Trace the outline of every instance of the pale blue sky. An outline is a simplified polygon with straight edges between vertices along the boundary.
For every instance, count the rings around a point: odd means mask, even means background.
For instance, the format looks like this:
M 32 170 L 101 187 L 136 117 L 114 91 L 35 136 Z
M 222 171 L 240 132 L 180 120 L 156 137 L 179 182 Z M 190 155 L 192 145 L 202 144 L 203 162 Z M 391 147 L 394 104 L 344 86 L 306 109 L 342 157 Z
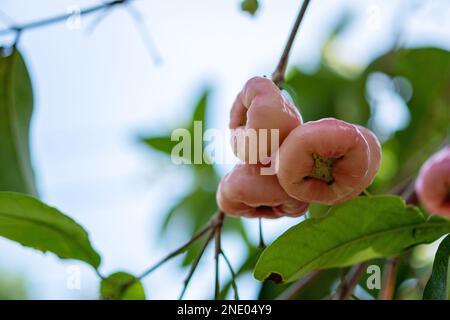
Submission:
M 226 129 L 228 113 L 235 95 L 246 80 L 255 75 L 270 75 L 275 66 L 298 8 L 299 0 L 263 0 L 260 12 L 254 19 L 239 10 L 239 0 L 172 0 L 168 1 L 140 0 L 136 2 L 164 62 L 155 66 L 128 13 L 117 8 L 88 36 L 84 30 L 69 30 L 64 23 L 25 33 L 19 45 L 30 69 L 36 97 L 35 110 L 32 126 L 32 152 L 42 199 L 78 220 L 89 231 L 93 244 L 103 256 L 102 272 L 106 274 L 119 269 L 139 273 L 189 236 L 181 231 L 163 242 L 158 235 L 164 210 L 187 190 L 189 179 L 183 169 L 171 170 L 163 159 L 137 143 L 137 135 L 168 130 L 188 119 L 193 104 L 205 84 L 214 88 L 210 118 L 214 127 Z M 312 2 L 294 47 L 291 62 L 312 71 L 318 62 L 323 41 L 346 8 L 350 9 L 358 19 L 335 45 L 336 57 L 354 65 L 363 65 L 392 45 L 399 9 L 405 7 L 409 0 L 383 1 L 316 0 Z M 90 268 L 72 261 L 60 261 L 50 254 L 44 255 L 0 238 L 0 270 L 14 271 L 26 277 L 32 298 L 96 298 L 98 284 L 94 273 Z M 426 44 L 450 48 L 449 5 L 444 1 L 429 0 L 407 20 L 404 34 L 407 46 L 415 46 Z M 69 6 L 76 4 L 82 7 L 99 1 L 49 0 L 0 0 L 0 9 L 19 23 L 66 11 Z M 184 276 L 176 262 L 172 262 L 144 281 L 150 298 L 177 298 Z M 200 267 L 186 298 L 209 298 L 212 291 L 212 257 L 210 252 Z M 82 289 L 74 292 L 66 288 L 67 266 L 80 265 L 82 272 Z M 239 239 L 226 238 L 223 245 L 235 265 L 243 259 Z M 255 298 L 256 283 L 249 274 L 239 282 L 242 298 Z M 267 236 L 271 239 L 294 221 L 288 219 L 265 224 Z M 251 235 L 256 241 L 255 222 L 247 222 Z M 89 25 L 90 19 L 82 19 L 83 26 Z

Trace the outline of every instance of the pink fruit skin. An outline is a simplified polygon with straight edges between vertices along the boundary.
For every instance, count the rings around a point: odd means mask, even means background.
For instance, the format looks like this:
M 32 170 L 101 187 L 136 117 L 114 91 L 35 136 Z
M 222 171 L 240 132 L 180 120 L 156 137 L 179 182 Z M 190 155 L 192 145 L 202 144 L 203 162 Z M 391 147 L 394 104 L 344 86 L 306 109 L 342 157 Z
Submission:
M 292 131 L 280 147 L 280 153 L 278 161 L 279 170 L 277 174 L 279 181 L 284 190 L 292 197 L 298 200 L 306 202 L 313 202 L 331 205 L 338 204 L 358 195 L 363 190 L 361 182 L 366 178 L 369 168 L 370 153 L 368 144 L 362 134 L 354 125 L 332 118 L 325 118 L 317 121 L 307 122 Z M 333 181 L 330 185 L 324 181 L 314 178 L 308 178 L 314 167 L 313 153 L 323 157 L 336 159 L 332 172 Z
M 429 158 L 421 168 L 415 185 L 415 190 L 420 201 L 429 212 L 444 215 L 450 217 L 450 146 L 446 146 L 438 152 Z
M 294 105 L 284 97 L 279 89 L 271 80 L 261 77 L 254 77 L 249 80 L 236 98 L 231 110 L 229 128 L 231 129 L 232 137 L 231 142 L 233 151 L 242 161 L 249 162 L 249 152 L 248 143 L 244 144 L 247 148 L 238 150 L 238 141 L 243 142 L 249 129 L 268 129 L 268 138 L 266 144 L 259 146 L 259 140 L 258 138 L 257 149 L 258 154 L 254 155 L 257 161 L 265 164 L 270 160 L 259 154 L 270 156 L 277 148 L 272 150 L 270 138 L 270 129 L 279 129 L 279 143 L 281 143 L 293 129 L 302 123 L 302 119 L 300 113 Z
M 308 210 L 308 204 L 303 202 L 298 201 L 288 196 L 286 192 L 281 188 L 275 175 L 260 175 L 261 166 L 241 163 L 235 166 L 232 171 L 223 178 L 218 188 L 217 195 L 217 202 L 221 211 L 228 215 L 255 218 L 278 218 L 282 216 L 289 216 L 294 217 L 303 215 Z
M 366 128 L 358 125 L 355 125 L 361 133 L 365 139 L 368 144 L 369 148 L 370 155 L 369 166 L 368 171 L 365 177 L 361 181 L 361 183 L 357 186 L 355 186 L 355 190 L 360 190 L 359 193 L 360 193 L 369 186 L 371 185 L 380 167 L 382 155 L 381 150 L 381 146 L 378 139 L 373 132 Z M 349 197 L 345 197 L 344 201 L 350 200 L 353 196 Z

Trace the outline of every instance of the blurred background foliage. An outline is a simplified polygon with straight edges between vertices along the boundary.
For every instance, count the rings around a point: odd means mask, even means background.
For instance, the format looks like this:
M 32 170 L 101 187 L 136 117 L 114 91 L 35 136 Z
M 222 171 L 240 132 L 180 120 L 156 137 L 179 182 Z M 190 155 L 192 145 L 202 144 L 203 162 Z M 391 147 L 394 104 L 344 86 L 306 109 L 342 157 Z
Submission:
M 436 48 L 393 48 L 375 59 L 365 67 L 346 66 L 332 58 L 333 41 L 350 21 L 350 16 L 344 16 L 330 35 L 324 46 L 320 64 L 312 73 L 295 66 L 290 68 L 284 85 L 285 93 L 295 102 L 302 114 L 304 121 L 312 121 L 327 117 L 333 117 L 368 127 L 374 131 L 382 142 L 383 158 L 380 173 L 369 190 L 375 194 L 388 193 L 405 180 L 416 175 L 421 165 L 443 141 L 449 133 L 450 115 L 450 52 Z M 217 209 L 215 198 L 215 189 L 221 177 L 213 165 L 189 165 L 195 176 L 190 192 L 167 212 L 162 231 L 169 229 L 173 220 L 189 221 L 192 233 L 205 223 Z M 431 264 L 419 265 L 414 263 L 414 253 L 421 247 L 405 254 L 400 261 L 396 297 L 406 299 L 420 299 L 425 282 L 429 274 Z M 328 296 L 345 270 L 332 269 L 323 273 L 297 295 L 296 299 L 320 299 Z M 241 221 L 237 219 L 227 219 L 224 233 L 237 233 L 242 236 L 249 252 L 243 264 L 236 268 L 238 276 L 251 271 L 260 251 L 255 244 L 250 242 Z M 141 140 L 152 149 L 169 155 L 177 141 L 171 141 L 169 132 L 163 136 L 151 136 Z M 193 120 L 203 121 L 205 128 L 209 128 L 207 115 L 209 89 L 202 94 L 192 112 L 191 122 L 186 127 L 191 133 Z M 286 289 L 288 285 L 278 285 L 266 281 L 261 287 L 259 299 L 274 299 Z M 382 116 L 383 108 L 403 108 L 402 121 L 389 128 L 384 121 L 389 121 Z M 364 299 L 377 299 L 378 289 L 368 290 L 365 285 L 368 275 L 362 277 L 358 291 Z M 184 267 L 191 263 L 200 249 L 199 244 L 188 251 L 183 262 Z M 309 215 L 319 215 L 327 211 L 327 206 L 312 204 Z M 368 263 L 379 266 L 383 270 L 385 260 L 377 259 Z M 224 287 L 224 295 L 229 291 L 230 283 Z M 251 5 L 252 1 L 244 1 L 245 5 Z
M 27 299 L 28 297 L 26 282 L 24 279 L 17 275 L 6 272 L 4 270 L 0 270 L 0 300 L 8 300 L 23 299 Z
M 407 178 L 414 176 L 423 162 L 442 142 L 449 133 L 450 113 L 450 52 L 437 48 L 426 47 L 414 48 L 397 48 L 396 44 L 365 66 L 346 65 L 336 59 L 334 52 L 335 41 L 351 22 L 352 16 L 343 15 L 324 43 L 319 65 L 313 70 L 305 70 L 299 66 L 291 66 L 286 79 L 285 90 L 299 108 L 305 121 L 311 121 L 326 117 L 333 117 L 366 126 L 372 129 L 382 141 L 383 159 L 380 172 L 369 191 L 377 194 L 389 192 Z M 188 192 L 175 202 L 164 214 L 165 218 L 161 227 L 161 238 L 177 231 L 182 224 L 185 233 L 192 234 L 209 220 L 217 210 L 215 192 L 221 176 L 217 167 L 203 163 L 185 166 L 193 178 Z M 401 258 L 395 297 L 405 299 L 419 299 L 422 295 L 423 288 L 430 273 L 431 259 L 424 251 L 425 245 L 406 252 Z M 234 266 L 238 276 L 251 273 L 261 250 L 255 242 L 250 238 L 242 220 L 229 218 L 225 220 L 224 235 L 238 235 L 246 247 L 246 254 L 240 265 Z M 296 295 L 296 299 L 320 299 L 328 296 L 336 286 L 338 280 L 344 275 L 346 270 L 331 269 L 322 273 L 303 290 Z M 177 125 L 172 129 L 185 128 L 193 135 L 195 121 L 201 121 L 206 129 L 211 127 L 209 116 L 210 96 L 214 88 L 206 87 L 194 106 L 185 106 L 193 110 L 189 121 Z M 28 298 L 24 280 L 0 271 L 0 299 Z M 170 154 L 177 141 L 171 141 L 171 129 L 164 134 L 144 137 L 139 140 L 152 150 L 167 155 L 167 166 L 171 165 Z M 262 299 L 273 299 L 280 295 L 288 286 L 266 282 L 261 285 L 258 297 Z M 362 278 L 356 293 L 361 299 L 377 298 L 378 290 L 369 290 L 365 285 L 368 275 Z M 182 267 L 190 266 L 203 244 L 199 242 L 188 250 L 182 261 Z M 258 14 L 260 3 L 256 0 L 242 0 L 241 9 L 251 15 Z M 321 215 L 327 210 L 326 206 L 312 205 L 308 215 Z M 384 268 L 385 259 L 376 259 L 368 263 Z M 229 282 L 223 286 L 222 297 L 228 296 L 231 286 Z M 0 166 L 0 173 L 6 177 L 10 171 L 10 167 Z M 26 189 L 26 182 L 19 181 L 21 189 Z M 5 71 L 0 64 L 0 76 L 5 76 Z M 22 83 L 29 83 L 28 74 L 25 79 Z M 0 99 L 5 99 L 4 95 L 0 90 Z M 18 70 L 15 74 L 22 74 L 24 70 Z M 30 170 L 30 177 L 34 179 Z

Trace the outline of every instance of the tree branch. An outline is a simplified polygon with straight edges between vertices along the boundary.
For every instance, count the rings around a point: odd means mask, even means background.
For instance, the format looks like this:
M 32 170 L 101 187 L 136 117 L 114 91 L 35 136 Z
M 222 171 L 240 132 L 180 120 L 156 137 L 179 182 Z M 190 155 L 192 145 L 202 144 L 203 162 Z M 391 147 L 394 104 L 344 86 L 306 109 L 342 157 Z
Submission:
M 202 237 L 203 235 L 207 233 L 207 231 L 213 228 L 213 224 L 210 222 L 201 228 L 190 240 L 174 251 L 170 253 L 164 258 L 157 263 L 156 264 L 145 271 L 138 277 L 135 279 L 140 280 L 147 276 L 164 264 L 166 262 L 177 256 L 183 252 L 192 244 Z
M 235 300 L 239 300 L 238 287 L 237 289 L 236 277 L 237 277 L 235 272 L 228 258 L 223 251 L 222 249 L 221 251 L 222 257 L 223 257 L 227 265 L 231 275 L 231 285 L 233 289 L 235 297 Z
M 399 257 L 392 257 L 387 259 L 384 270 L 383 275 L 383 281 L 382 288 L 379 294 L 379 300 L 392 300 L 394 294 L 396 278 L 399 264 Z
M 183 289 L 179 297 L 179 300 L 183 299 L 185 293 L 187 289 L 189 283 L 198 265 L 198 264 L 202 257 L 209 243 L 213 237 L 215 233 L 215 230 L 212 230 L 209 235 L 202 248 L 200 252 L 194 261 L 191 267 L 188 275 L 184 281 Z
M 359 281 L 366 267 L 367 263 L 362 263 L 355 265 L 351 268 L 346 277 L 340 284 L 335 294 L 332 298 L 334 300 L 345 300 L 352 296 L 353 292 Z
M 50 25 L 59 23 L 65 21 L 73 16 L 71 12 L 50 17 L 39 20 L 34 21 L 19 25 L 13 25 L 8 28 L 0 30 L 0 36 L 8 34 L 12 32 L 20 33 L 26 30 L 34 29 Z M 85 8 L 79 11 L 79 15 L 82 16 L 88 15 L 109 8 L 111 8 L 117 5 L 121 5 L 136 0 L 115 0 L 107 2 L 101 4 Z
M 221 246 L 221 233 L 223 224 L 224 214 L 223 212 L 219 212 L 217 228 L 216 226 L 215 231 L 215 256 L 214 254 L 215 260 L 215 295 L 214 293 L 215 300 L 219 300 L 220 296 L 220 290 L 219 269 L 219 258 L 222 251 Z
M 288 61 L 290 52 L 298 30 L 306 11 L 309 4 L 310 0 L 304 0 L 300 9 L 298 15 L 290 33 L 290 34 L 284 49 L 282 55 L 276 68 L 272 75 L 272 79 L 275 84 L 279 87 L 284 83 L 284 79 Z
M 322 271 L 318 270 L 319 271 L 314 271 L 308 274 L 299 280 L 291 286 L 280 295 L 275 299 L 277 300 L 291 300 L 293 299 L 299 294 L 313 281 L 320 275 Z

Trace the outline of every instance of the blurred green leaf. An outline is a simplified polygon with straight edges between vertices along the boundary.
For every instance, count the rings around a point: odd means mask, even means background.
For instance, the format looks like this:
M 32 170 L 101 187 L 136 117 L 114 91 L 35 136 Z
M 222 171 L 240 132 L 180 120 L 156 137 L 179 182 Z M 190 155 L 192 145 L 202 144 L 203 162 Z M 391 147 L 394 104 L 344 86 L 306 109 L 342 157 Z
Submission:
M 450 254 L 450 236 L 447 236 L 440 244 L 436 253 L 433 265 L 432 273 L 425 287 L 423 295 L 423 300 L 447 300 L 448 298 L 447 280 L 448 276 L 448 269 Z
M 371 197 L 358 197 L 346 203 L 331 208 L 328 214 L 324 218 L 308 219 L 291 228 L 272 243 L 262 254 L 255 268 L 254 274 L 257 279 L 262 281 L 269 278 L 289 282 L 299 278 L 314 270 L 349 266 L 360 262 L 379 257 L 393 256 L 412 246 L 423 243 L 430 243 L 450 231 L 450 220 L 426 221 L 425 217 L 417 208 L 405 205 L 404 201 L 399 197 L 393 196 L 373 196 Z
M 140 281 L 136 280 L 134 276 L 129 274 L 125 272 L 116 272 L 101 281 L 100 294 L 102 299 L 107 300 L 145 300 L 146 298 L 144 287 Z
M 78 224 L 73 220 L 56 209 L 48 206 L 40 201 L 28 195 L 10 192 L 0 192 L 0 236 L 17 242 L 25 246 L 37 249 L 43 252 L 52 252 L 62 259 L 75 259 L 83 261 L 98 269 L 101 261 L 99 254 L 91 247 L 87 232 Z
M 192 234 L 208 222 L 217 210 L 216 199 L 215 193 L 207 192 L 199 188 L 190 196 L 184 199 L 187 206 L 183 209 L 176 212 L 182 217 L 186 219 L 187 218 L 189 222 L 184 224 L 185 230 Z M 187 266 L 191 264 L 200 252 L 203 245 L 202 241 L 197 241 L 195 244 L 191 245 L 184 256 L 182 265 Z
M 348 9 L 344 9 L 336 23 L 329 37 L 328 42 L 334 41 L 334 40 L 347 30 L 349 26 L 350 26 L 354 19 L 354 14 Z
M 173 148 L 176 144 L 178 142 L 174 141 L 171 141 L 171 140 L 170 136 L 155 136 L 157 137 L 152 137 L 144 138 L 141 140 L 155 150 L 158 151 L 165 153 L 169 155 L 171 154 Z
M 302 114 L 304 121 L 311 121 L 329 117 L 335 117 L 353 123 L 362 124 L 366 124 L 369 118 L 370 110 L 365 101 L 364 95 L 360 93 L 364 88 L 364 82 L 347 78 L 341 75 L 326 65 L 322 64 L 314 73 L 306 73 L 295 67 L 289 71 L 286 81 L 286 87 L 299 108 Z
M 15 48 L 12 53 L 6 57 L 0 56 L 0 164 L 0 191 L 12 191 L 37 195 L 35 180 L 30 158 L 29 135 L 29 130 L 33 107 L 33 95 L 31 81 L 25 64 L 19 52 Z
M 24 280 L 20 275 L 14 273 L 12 274 L 8 271 L 0 270 L 0 300 L 24 300 L 29 299 L 27 289 L 27 284 Z
M 207 109 L 210 91 L 207 87 L 203 92 L 199 99 L 196 103 L 194 107 L 190 122 L 186 125 L 179 125 L 180 129 L 184 128 L 190 133 L 190 155 L 181 154 L 181 157 L 191 162 L 194 168 L 202 168 L 200 167 L 210 166 L 204 162 L 202 158 L 202 164 L 194 164 L 194 156 L 195 146 L 197 145 L 203 149 L 205 148 L 205 144 L 203 140 L 203 133 L 207 126 Z M 173 141 L 170 133 L 160 136 L 152 136 L 143 138 L 140 140 L 156 151 L 162 152 L 168 155 L 172 154 L 173 147 L 180 143 L 181 139 L 178 141 Z M 195 122 L 197 122 L 197 130 L 202 130 L 202 132 L 195 132 Z M 203 156 L 203 151 L 201 155 Z
M 194 108 L 194 111 L 191 120 L 192 124 L 195 121 L 199 121 L 203 122 L 205 127 L 207 127 L 207 110 L 209 99 L 210 93 L 210 89 L 208 88 L 204 90 L 204 91 L 197 102 Z
M 241 5 L 241 10 L 247 12 L 251 15 L 255 15 L 259 7 L 259 3 L 258 0 L 242 0 Z
M 413 92 L 410 100 L 406 102 L 410 115 L 410 121 L 407 127 L 395 133 L 383 146 L 383 152 L 389 152 L 391 162 L 400 164 L 395 175 L 390 179 L 384 179 L 378 188 L 385 190 L 417 172 L 421 165 L 436 149 L 449 133 L 450 115 L 450 52 L 441 49 L 431 48 L 419 48 L 417 49 L 403 49 L 385 54 L 369 65 L 362 76 L 364 80 L 373 72 L 381 72 L 392 78 L 397 77 L 402 77 L 411 83 Z M 401 87 L 397 89 L 400 95 L 404 95 Z M 362 96 L 365 91 L 361 91 Z
M 202 223 L 207 221 L 213 215 L 216 210 L 215 193 L 206 191 L 201 188 L 196 188 L 190 193 L 184 197 L 170 209 L 165 218 L 163 224 L 162 231 L 165 231 L 173 218 L 177 216 L 184 217 L 190 217 L 189 220 L 192 221 L 191 230 L 192 232 L 203 225 Z M 201 210 L 199 205 L 202 204 Z M 194 221 L 200 221 L 197 223 Z

